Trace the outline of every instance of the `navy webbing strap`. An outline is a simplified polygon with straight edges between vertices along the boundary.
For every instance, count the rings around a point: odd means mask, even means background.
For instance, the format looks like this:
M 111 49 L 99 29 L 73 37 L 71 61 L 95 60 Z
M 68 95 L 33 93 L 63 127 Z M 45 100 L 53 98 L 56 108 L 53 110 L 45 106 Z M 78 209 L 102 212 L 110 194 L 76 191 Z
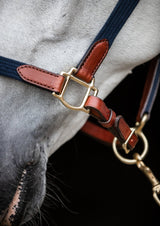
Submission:
M 139 120 L 142 119 L 143 115 L 146 114 L 148 115 L 148 119 L 149 119 L 153 105 L 154 102 L 158 91 L 160 80 L 160 55 L 150 61 L 150 68 L 148 72 L 148 77 L 146 83 L 144 87 L 144 92 L 143 90 L 144 96 L 143 94 L 142 99 L 140 105 L 140 109 L 139 113 L 137 117 L 137 121 L 141 121 Z M 146 84 L 149 83 L 151 84 Z M 145 102 L 144 100 L 145 98 Z
M 114 40 L 121 29 L 133 11 L 137 4 L 138 4 L 139 0 L 120 0 L 115 7 L 111 14 L 102 28 L 95 38 L 91 45 L 97 41 L 99 40 L 106 39 L 108 40 L 109 44 L 109 48 L 110 48 Z
M 24 65 L 24 63 L 17 61 L 7 58 L 0 56 L 0 75 L 1 75 L 13 78 L 17 80 L 23 81 L 17 72 L 16 68 L 17 70 L 17 66 L 18 67 L 22 65 Z
M 94 40 L 91 45 L 92 45 L 97 41 L 105 38 L 106 39 L 107 39 L 109 43 L 109 46 L 110 48 L 114 40 L 124 24 L 127 20 L 130 15 L 136 6 L 139 1 L 140 0 L 119 0 L 108 19 Z M 18 66 L 26 64 L 26 63 L 19 62 L 14 60 L 10 59 L 0 56 L 0 75 L 1 75 L 13 78 L 18 80 L 23 81 L 18 74 L 16 70 L 16 69 Z M 83 58 L 82 59 L 80 62 L 82 62 Z M 80 64 L 79 62 L 78 66 Z

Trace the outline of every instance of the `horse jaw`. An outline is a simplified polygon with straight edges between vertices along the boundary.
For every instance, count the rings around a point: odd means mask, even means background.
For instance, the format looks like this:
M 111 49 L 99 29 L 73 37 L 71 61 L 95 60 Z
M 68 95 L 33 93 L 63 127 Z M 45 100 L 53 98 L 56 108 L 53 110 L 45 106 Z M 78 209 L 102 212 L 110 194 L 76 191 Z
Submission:
M 1 224 L 4 225 L 2 224 L 10 226 L 12 225 L 12 222 L 14 222 L 14 217 L 15 219 L 17 211 L 20 207 L 19 204 L 20 206 L 21 197 L 20 199 L 21 192 L 23 188 L 23 178 L 24 178 L 26 174 L 26 170 L 23 170 L 22 176 L 19 184 L 16 191 L 14 196 L 8 208 L 7 213 L 4 218 L 4 219 Z

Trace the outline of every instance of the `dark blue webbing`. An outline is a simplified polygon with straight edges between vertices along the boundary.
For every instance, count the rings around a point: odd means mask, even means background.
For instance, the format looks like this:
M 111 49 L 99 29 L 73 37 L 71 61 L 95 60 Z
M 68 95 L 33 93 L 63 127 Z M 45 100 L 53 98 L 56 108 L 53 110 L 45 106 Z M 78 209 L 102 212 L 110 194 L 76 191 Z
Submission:
M 136 6 L 139 1 L 140 0 L 119 0 L 108 19 L 98 34 L 95 38 L 91 45 L 92 45 L 97 41 L 105 38 L 106 39 L 109 41 L 109 48 L 110 48 L 119 31 L 120 31 L 122 27 Z M 13 78 L 18 80 L 23 81 L 20 77 L 16 70 L 20 65 L 24 65 L 25 63 L 20 62 L 7 58 L 0 56 L 0 75 L 1 75 Z M 80 63 L 82 61 L 81 59 Z
M 137 4 L 138 4 L 139 0 L 119 0 L 117 4 L 106 22 L 103 26 L 102 28 L 95 38 L 92 44 L 99 40 L 101 40 L 105 38 L 108 40 L 109 44 L 109 48 L 110 48 L 114 40 L 121 29 L 133 11 Z
M 17 70 L 17 66 L 18 67 L 22 65 L 24 65 L 24 63 L 17 61 L 7 58 L 0 56 L 0 75 L 1 75 L 13 78 L 18 80 L 23 81 L 17 72 L 16 68 Z
M 146 103 L 147 103 L 142 112 L 143 112 L 143 114 L 145 113 L 150 114 L 150 112 L 152 108 L 153 102 L 154 104 L 154 99 L 156 98 L 156 94 L 158 90 L 160 81 L 160 55 L 158 61 L 157 59 L 157 64 L 155 69 L 155 73 L 151 88 L 150 92 L 149 93 L 148 99 Z

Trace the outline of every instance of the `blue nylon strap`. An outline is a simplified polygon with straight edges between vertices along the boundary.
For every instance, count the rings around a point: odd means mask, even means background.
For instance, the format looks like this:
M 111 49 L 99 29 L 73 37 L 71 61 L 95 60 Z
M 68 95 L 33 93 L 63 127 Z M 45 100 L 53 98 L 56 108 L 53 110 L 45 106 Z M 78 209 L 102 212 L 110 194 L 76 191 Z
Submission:
M 106 22 L 98 34 L 95 38 L 92 44 L 99 40 L 106 39 L 108 40 L 109 44 L 109 48 L 110 48 L 114 40 L 121 29 L 133 11 L 137 4 L 138 4 L 139 0 L 119 0 L 117 4 Z
M 128 18 L 136 6 L 139 1 L 140 0 L 119 0 L 117 4 L 113 10 L 110 16 L 98 34 L 94 40 L 91 45 L 95 43 L 97 41 L 105 38 L 106 39 L 109 41 L 109 46 L 110 48 L 112 44 L 117 35 Z M 18 66 L 26 64 L 21 62 L 20 62 L 10 59 L 0 56 L 0 75 L 1 75 L 13 78 L 18 80 L 23 81 L 18 74 L 16 70 Z M 82 57 L 82 59 L 80 62 L 84 59 Z M 79 62 L 78 66 L 80 64 Z
M 109 17 L 106 22 L 101 29 L 89 47 L 79 63 L 78 62 L 77 69 L 81 63 L 82 63 L 85 57 L 89 50 L 95 42 L 96 42 L 103 39 L 107 39 L 109 44 L 109 50 L 113 42 L 127 20 L 128 18 L 131 14 L 140 0 L 119 0 Z
M 17 80 L 23 81 L 19 75 L 16 70 L 17 68 L 18 67 L 22 65 L 24 65 L 24 63 L 17 61 L 7 58 L 0 56 L 0 75 L 1 75 L 13 78 Z
M 158 91 L 160 80 L 160 55 L 158 61 L 157 59 L 157 64 L 155 70 L 154 78 L 152 83 L 151 85 L 151 89 L 149 94 L 148 99 L 146 103 L 147 103 L 142 112 L 143 114 L 147 113 L 149 116 L 155 99 L 156 98 L 156 94 Z

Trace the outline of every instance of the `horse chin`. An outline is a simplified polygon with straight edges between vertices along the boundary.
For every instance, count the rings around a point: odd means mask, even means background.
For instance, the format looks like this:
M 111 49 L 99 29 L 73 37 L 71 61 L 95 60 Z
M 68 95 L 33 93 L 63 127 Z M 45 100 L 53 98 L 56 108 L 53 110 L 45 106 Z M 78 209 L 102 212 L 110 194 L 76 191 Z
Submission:
M 24 169 L 19 183 L 17 187 L 16 191 L 11 202 L 10 202 L 9 206 L 3 213 L 0 218 L 0 222 L 1 221 L 0 225 L 5 226 L 16 226 L 21 225 L 25 223 L 31 219 L 38 211 L 43 201 L 45 190 L 45 188 L 41 185 L 45 183 L 39 184 L 33 189 L 33 190 L 37 188 L 38 192 L 36 193 L 41 193 L 41 197 L 40 197 L 32 191 L 30 191 L 30 182 L 28 179 L 28 173 L 27 169 Z M 31 200 L 29 197 L 31 193 Z

